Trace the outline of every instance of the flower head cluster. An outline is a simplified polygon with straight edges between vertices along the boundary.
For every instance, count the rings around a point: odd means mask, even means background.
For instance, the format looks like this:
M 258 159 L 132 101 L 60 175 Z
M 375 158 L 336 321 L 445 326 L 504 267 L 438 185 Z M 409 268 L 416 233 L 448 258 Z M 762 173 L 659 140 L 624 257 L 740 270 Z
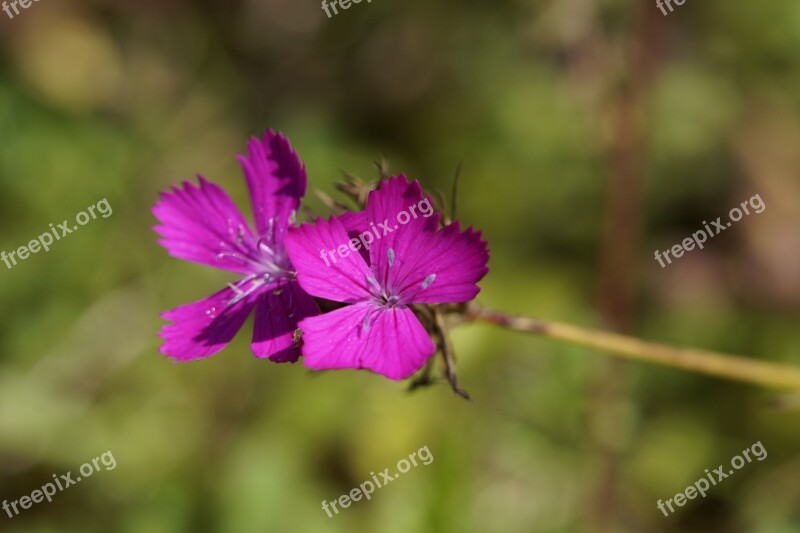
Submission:
M 443 226 L 440 214 L 401 218 L 403 225 L 390 225 L 408 205 L 430 203 L 417 181 L 410 181 L 403 175 L 386 179 L 367 195 L 366 208 L 294 227 L 293 221 L 306 187 L 305 168 L 285 137 L 271 131 L 249 143 L 249 156 L 240 156 L 253 209 L 256 229 L 252 229 L 225 192 L 200 176 L 198 186 L 188 183 L 163 195 L 152 211 L 162 224 L 155 227 L 164 246 L 173 256 L 237 273 L 243 277 L 212 296 L 163 314 L 171 323 L 160 330 L 165 341 L 160 352 L 180 362 L 211 356 L 227 345 L 255 308 L 255 322 L 252 346 L 254 354 L 278 362 L 295 361 L 302 354 L 305 366 L 315 370 L 352 368 L 367 369 L 395 380 L 405 379 L 421 369 L 438 348 L 429 334 L 434 321 L 419 321 L 437 305 L 467 302 L 479 293 L 477 282 L 487 273 L 488 249 L 479 232 L 469 229 L 462 231 L 457 221 Z M 333 265 L 323 260 L 325 250 L 336 250 L 373 230 L 376 237 L 371 245 L 343 251 Z M 333 310 L 321 315 L 318 303 Z

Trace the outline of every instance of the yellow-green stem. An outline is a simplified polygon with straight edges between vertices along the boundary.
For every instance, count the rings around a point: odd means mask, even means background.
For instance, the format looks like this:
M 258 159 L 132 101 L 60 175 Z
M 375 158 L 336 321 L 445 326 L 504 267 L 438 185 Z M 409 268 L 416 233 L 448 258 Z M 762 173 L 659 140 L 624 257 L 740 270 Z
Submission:
M 762 361 L 699 349 L 671 347 L 609 332 L 588 329 L 562 323 L 537 320 L 505 314 L 473 305 L 470 309 L 468 316 L 474 320 L 480 320 L 513 330 L 535 334 L 604 352 L 619 357 L 663 365 L 722 378 L 750 383 L 772 388 L 800 390 L 800 368 L 780 363 Z

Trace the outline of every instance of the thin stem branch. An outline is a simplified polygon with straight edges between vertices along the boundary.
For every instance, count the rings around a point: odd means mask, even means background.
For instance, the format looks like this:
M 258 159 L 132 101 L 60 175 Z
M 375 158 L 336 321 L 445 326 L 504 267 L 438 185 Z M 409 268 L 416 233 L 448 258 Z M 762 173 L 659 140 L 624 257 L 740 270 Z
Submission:
M 434 306 L 433 311 L 435 324 L 435 328 L 438 333 L 439 339 L 439 348 L 442 353 L 445 367 L 445 376 L 453 391 L 464 399 L 471 399 L 469 394 L 459 386 L 455 368 L 455 353 L 446 325 L 444 317 L 441 310 L 438 306 Z
M 535 334 L 604 352 L 618 357 L 663 365 L 722 378 L 755 384 L 771 388 L 800 390 L 800 368 L 780 363 L 761 361 L 699 349 L 671 347 L 609 332 L 588 329 L 562 323 L 537 320 L 500 313 L 472 304 L 468 314 L 469 318 L 494 324 L 508 329 Z

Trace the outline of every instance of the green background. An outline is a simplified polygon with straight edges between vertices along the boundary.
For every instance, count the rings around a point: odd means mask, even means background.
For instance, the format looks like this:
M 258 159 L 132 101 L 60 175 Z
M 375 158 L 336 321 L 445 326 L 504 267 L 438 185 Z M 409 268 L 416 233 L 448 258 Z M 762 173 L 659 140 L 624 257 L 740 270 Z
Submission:
M 603 355 L 486 325 L 468 325 L 453 331 L 460 381 L 474 399 L 466 403 L 442 385 L 408 394 L 405 385 L 357 371 L 312 373 L 300 365 L 275 365 L 251 356 L 249 324 L 225 351 L 203 362 L 175 365 L 158 354 L 159 312 L 205 297 L 233 279 L 227 274 L 170 258 L 157 244 L 150 209 L 161 190 L 200 173 L 224 187 L 245 211 L 248 199 L 235 157 L 251 136 L 271 127 L 286 132 L 308 167 L 310 186 L 331 194 L 342 169 L 369 179 L 380 156 L 430 189 L 449 190 L 457 163 L 463 161 L 458 218 L 483 230 L 493 254 L 479 300 L 494 309 L 593 327 L 614 326 L 648 339 L 800 364 L 800 55 L 800 5 L 794 0 L 740 1 L 690 0 L 665 17 L 651 1 L 373 0 L 327 19 L 316 0 L 89 2 L 40 0 L 12 20 L 0 13 L 0 250 L 12 250 L 105 197 L 115 210 L 9 270 L 0 263 L 0 499 L 15 500 L 110 449 L 118 463 L 13 519 L 0 513 L 0 530 L 42 532 L 290 532 L 343 531 L 418 532 L 705 531 L 800 532 L 800 400 L 753 387 L 652 366 L 612 361 Z M 654 249 L 665 250 L 756 193 L 768 206 L 663 270 L 653 258 Z M 666 518 L 655 506 L 759 440 L 769 453 Z M 321 500 L 332 500 L 425 445 L 435 457 L 331 519 L 321 509 Z M 603 238 L 603 218 L 640 203 L 640 215 Z M 310 192 L 307 205 L 321 213 L 321 204 Z

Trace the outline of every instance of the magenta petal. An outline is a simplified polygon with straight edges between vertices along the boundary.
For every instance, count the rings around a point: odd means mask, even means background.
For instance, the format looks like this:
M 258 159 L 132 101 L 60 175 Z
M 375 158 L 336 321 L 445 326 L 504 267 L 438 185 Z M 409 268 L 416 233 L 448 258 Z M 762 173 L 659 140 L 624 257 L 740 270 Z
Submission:
M 241 328 L 255 304 L 257 291 L 231 305 L 226 305 L 237 295 L 229 287 L 203 300 L 182 306 L 162 314 L 162 318 L 173 323 L 162 327 L 159 336 L 166 340 L 160 348 L 159 352 L 179 362 L 183 362 L 207 357 L 216 353 L 226 346 Z
M 381 220 L 385 217 L 395 217 L 397 212 L 404 210 L 411 205 L 420 201 L 423 197 L 421 186 L 417 180 L 410 182 L 406 176 L 401 174 L 381 181 L 377 188 L 369 192 L 367 203 L 368 218 L 372 221 Z
M 422 240 L 414 243 L 414 253 L 407 254 L 402 262 L 398 261 L 393 279 L 396 288 L 402 296 L 402 301 L 408 303 L 452 303 L 465 302 L 474 298 L 480 290 L 476 283 L 487 274 L 489 254 L 487 243 L 481 240 L 481 233 L 470 228 L 462 232 L 457 221 Z
M 397 286 L 393 280 L 396 276 L 398 267 L 411 256 L 417 253 L 417 248 L 436 231 L 440 217 L 438 213 L 433 213 L 431 199 L 423 199 L 422 189 L 417 181 L 410 182 L 403 175 L 381 182 L 379 189 L 369 192 L 366 214 L 368 224 L 375 227 L 380 237 L 370 248 L 370 264 L 376 278 L 381 285 L 390 289 Z M 422 201 L 427 202 L 429 216 L 424 216 L 419 207 Z
M 342 214 L 337 216 L 338 220 L 341 222 L 347 233 L 360 233 L 368 230 L 367 216 L 366 211 L 355 212 L 347 211 Z
M 238 158 L 243 168 L 252 204 L 256 227 L 260 236 L 267 237 L 270 242 L 282 243 L 286 232 L 306 190 L 307 177 L 304 165 L 286 137 L 269 129 L 260 139 L 253 137 L 248 144 L 248 156 L 239 155 Z
M 291 228 L 285 244 L 289 257 L 297 272 L 297 279 L 304 290 L 314 296 L 340 302 L 351 303 L 364 300 L 370 296 L 370 284 L 371 274 L 365 261 L 360 255 L 349 248 L 350 239 L 339 221 L 333 217 L 327 221 L 319 219 L 313 224 L 306 224 Z M 340 247 L 344 253 L 339 254 Z
M 419 321 L 409 309 L 400 307 L 381 309 L 370 303 L 360 303 L 301 321 L 300 326 L 303 332 L 303 360 L 306 367 L 317 370 L 350 368 L 367 369 L 394 380 L 405 379 L 423 367 L 427 359 L 435 353 L 436 347 Z
M 285 281 L 263 292 L 257 301 L 256 308 L 252 347 L 253 353 L 258 357 L 266 357 L 275 362 L 295 362 L 300 354 L 300 350 L 295 347 L 294 336 L 299 320 L 319 314 L 319 309 L 315 301 L 306 293 L 302 290 L 296 281 Z
M 256 259 L 255 241 L 250 228 L 241 213 L 224 190 L 200 176 L 199 187 L 186 181 L 181 189 L 173 187 L 171 192 L 163 192 L 160 199 L 151 210 L 162 225 L 152 228 L 163 237 L 159 242 L 175 257 L 238 273 L 248 274 L 253 270 L 248 261 Z
M 352 212 L 348 211 L 336 217 L 342 224 L 349 237 L 358 239 L 361 234 L 371 230 L 368 224 L 367 215 L 367 211 L 363 210 L 358 212 Z M 369 249 L 362 246 L 358 251 L 366 263 L 370 265 Z

